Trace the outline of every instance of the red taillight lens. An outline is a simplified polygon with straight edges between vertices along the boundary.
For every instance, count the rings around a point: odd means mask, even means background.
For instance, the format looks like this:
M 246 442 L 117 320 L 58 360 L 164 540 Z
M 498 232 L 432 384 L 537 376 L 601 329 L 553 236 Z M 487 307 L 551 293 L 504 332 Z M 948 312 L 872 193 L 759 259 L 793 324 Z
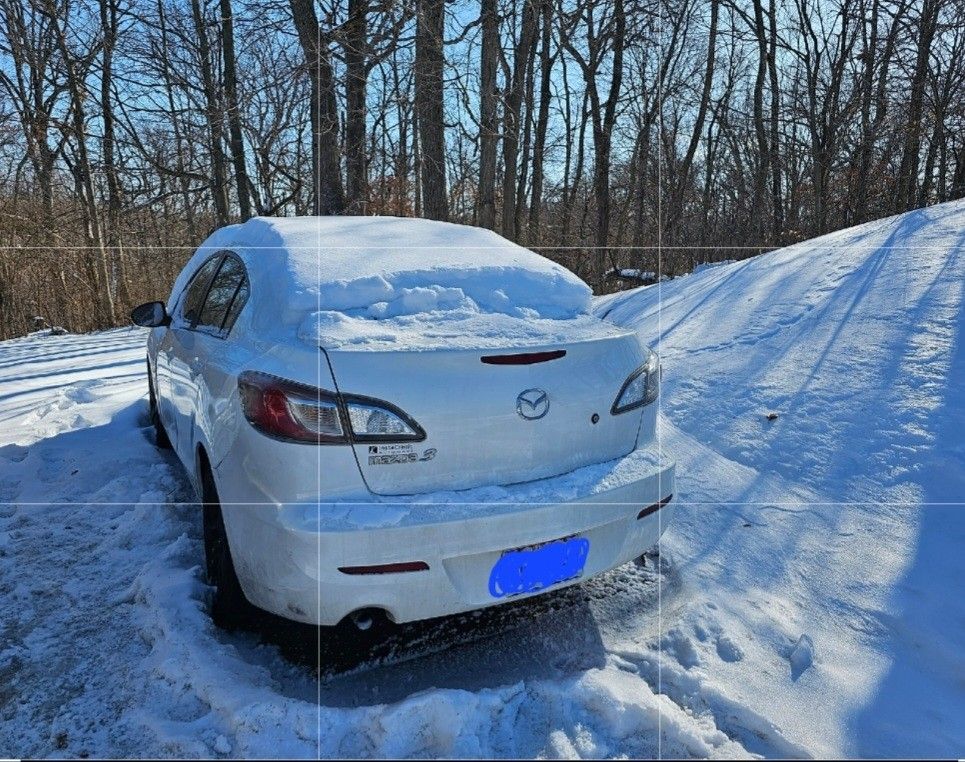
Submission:
M 343 427 L 337 399 L 334 394 L 262 373 L 248 371 L 241 374 L 238 383 L 242 407 L 247 420 L 262 433 L 283 440 L 317 444 L 346 444 L 348 440 Z
M 242 408 L 247 419 L 256 429 L 272 437 L 288 441 L 318 444 L 347 444 L 351 442 L 402 442 L 423 441 L 426 437 L 424 430 L 403 411 L 386 401 L 352 394 L 340 396 L 334 393 L 255 371 L 245 371 L 239 375 L 238 384 Z

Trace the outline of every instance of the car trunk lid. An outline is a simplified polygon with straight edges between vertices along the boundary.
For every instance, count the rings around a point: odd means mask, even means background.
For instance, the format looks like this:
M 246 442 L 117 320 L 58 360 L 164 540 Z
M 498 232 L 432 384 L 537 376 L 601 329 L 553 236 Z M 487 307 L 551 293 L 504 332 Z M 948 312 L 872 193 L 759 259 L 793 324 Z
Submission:
M 646 360 L 646 351 L 634 333 L 607 329 L 596 339 L 511 348 L 403 350 L 397 351 L 326 350 L 340 393 L 383 399 L 410 415 L 426 432 L 424 441 L 390 444 L 371 442 L 354 444 L 361 473 L 371 491 L 383 496 L 516 483 L 553 476 L 587 465 L 619 457 L 631 451 L 636 443 L 641 413 L 640 409 L 613 416 L 610 409 L 626 378 Z

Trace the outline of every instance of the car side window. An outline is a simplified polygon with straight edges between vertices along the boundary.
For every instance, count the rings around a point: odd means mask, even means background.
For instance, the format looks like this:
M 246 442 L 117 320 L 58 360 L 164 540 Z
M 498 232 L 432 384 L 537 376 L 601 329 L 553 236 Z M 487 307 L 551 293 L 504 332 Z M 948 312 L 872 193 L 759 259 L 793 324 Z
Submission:
M 225 256 L 224 260 L 212 282 L 199 317 L 198 326 L 210 330 L 220 332 L 225 325 L 229 314 L 232 310 L 242 285 L 247 282 L 244 264 L 236 257 L 230 254 Z M 240 312 L 242 304 L 237 308 Z
M 191 325 L 196 324 L 200 316 L 203 303 L 208 290 L 208 286 L 224 255 L 218 254 L 205 262 L 193 277 L 186 288 L 181 310 L 182 319 Z
M 225 333 L 230 332 L 237 318 L 248 299 L 250 291 L 249 283 L 246 275 L 240 283 L 227 312 L 222 328 Z

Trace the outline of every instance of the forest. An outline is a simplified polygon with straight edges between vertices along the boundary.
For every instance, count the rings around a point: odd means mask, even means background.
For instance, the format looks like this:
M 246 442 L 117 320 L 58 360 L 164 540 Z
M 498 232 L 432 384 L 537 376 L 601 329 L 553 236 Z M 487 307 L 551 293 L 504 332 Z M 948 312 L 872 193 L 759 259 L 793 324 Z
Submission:
M 191 252 L 214 228 L 257 215 L 390 215 L 423 217 L 483 226 L 563 263 L 601 292 L 688 272 L 700 262 L 738 259 L 837 229 L 965 195 L 965 2 L 943 0 L 330 0 L 0 0 L 0 338 L 16 337 L 46 323 L 80 331 L 125 324 L 131 305 L 167 295 L 175 275 Z

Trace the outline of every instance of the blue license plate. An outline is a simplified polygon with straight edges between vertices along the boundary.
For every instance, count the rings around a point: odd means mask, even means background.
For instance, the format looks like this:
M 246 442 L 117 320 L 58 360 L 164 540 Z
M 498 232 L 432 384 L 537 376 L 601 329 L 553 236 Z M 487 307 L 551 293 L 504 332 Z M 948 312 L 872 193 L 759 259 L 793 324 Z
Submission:
M 534 592 L 577 577 L 582 573 L 587 557 L 590 544 L 588 538 L 572 537 L 537 546 L 517 549 L 505 552 L 492 568 L 489 580 L 489 591 L 494 598 L 498 598 Z

